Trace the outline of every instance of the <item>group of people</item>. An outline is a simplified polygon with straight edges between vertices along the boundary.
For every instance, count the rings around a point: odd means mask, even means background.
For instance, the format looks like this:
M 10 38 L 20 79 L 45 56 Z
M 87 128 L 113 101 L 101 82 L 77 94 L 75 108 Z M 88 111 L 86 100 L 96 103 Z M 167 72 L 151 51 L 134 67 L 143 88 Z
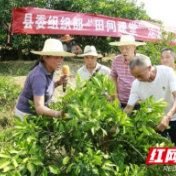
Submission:
M 160 122 L 155 129 L 160 132 L 160 134 L 167 137 L 168 132 L 172 141 L 172 142 L 176 144 L 176 80 L 175 53 L 172 48 L 164 48 L 161 52 L 161 65 L 157 66 L 152 66 L 150 59 L 146 56 L 136 52 L 136 47 L 142 45 L 147 45 L 143 42 L 137 42 L 133 36 L 129 35 L 122 35 L 119 42 L 111 42 L 110 45 L 118 46 L 120 50 L 121 54 L 114 58 L 112 64 L 111 69 L 97 62 L 98 55 L 95 46 L 85 46 L 84 51 L 80 56 L 84 57 L 85 65 L 76 72 L 81 75 L 81 79 L 89 79 L 96 71 L 100 74 L 108 74 L 116 86 L 116 96 L 109 97 L 111 99 L 118 98 L 121 106 L 125 112 L 130 113 L 135 109 L 139 109 L 140 107 L 138 100 L 142 100 L 144 101 L 152 95 L 156 100 L 163 98 L 169 105 L 165 110 L 165 114 Z M 63 116 L 62 111 L 51 110 L 48 106 L 48 104 L 52 97 L 55 88 L 69 81 L 63 77 L 62 75 L 58 81 L 54 81 L 54 75 L 56 70 L 60 69 L 63 61 L 65 57 L 72 57 L 76 54 L 79 54 L 82 50 L 76 43 L 74 51 L 70 50 L 64 49 L 63 38 L 68 38 L 72 40 L 69 35 L 65 35 L 59 39 L 48 39 L 46 40 L 42 51 L 32 51 L 32 53 L 42 55 L 41 60 L 33 67 L 28 76 L 25 83 L 24 88 L 20 96 L 14 113 L 22 119 L 27 114 L 41 114 L 46 116 L 59 118 Z M 35 112 L 31 111 L 29 100 L 34 102 Z M 171 129 L 166 129 L 169 125 Z

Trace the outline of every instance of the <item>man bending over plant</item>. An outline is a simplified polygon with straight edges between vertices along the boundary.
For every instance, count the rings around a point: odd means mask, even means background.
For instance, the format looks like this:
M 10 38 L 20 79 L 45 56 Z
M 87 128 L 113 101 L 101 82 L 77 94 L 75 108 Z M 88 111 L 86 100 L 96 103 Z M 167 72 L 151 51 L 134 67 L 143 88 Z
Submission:
M 161 65 L 159 66 L 152 66 L 148 59 L 146 57 L 142 56 L 136 56 L 130 61 L 129 65 L 131 74 L 137 79 L 133 82 L 131 90 L 129 99 L 127 105 L 124 110 L 124 111 L 128 112 L 132 112 L 136 102 L 138 99 L 145 100 L 151 96 L 153 96 L 154 97 L 156 101 L 162 98 L 166 102 L 169 104 L 167 108 L 165 108 L 165 113 L 166 113 L 162 118 L 160 123 L 156 126 L 155 130 L 160 131 L 162 136 L 165 136 L 168 132 L 173 143 L 176 144 L 176 90 L 176 77 L 173 69 L 169 67 Z M 169 125 L 171 129 L 166 129 Z

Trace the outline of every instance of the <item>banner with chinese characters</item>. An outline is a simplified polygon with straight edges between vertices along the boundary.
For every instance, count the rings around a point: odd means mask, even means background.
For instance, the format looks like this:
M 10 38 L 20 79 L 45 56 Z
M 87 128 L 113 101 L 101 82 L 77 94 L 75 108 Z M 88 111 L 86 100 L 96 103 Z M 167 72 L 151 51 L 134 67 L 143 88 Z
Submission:
M 13 18 L 12 33 L 31 34 L 64 34 L 79 35 L 102 36 L 120 37 L 122 35 L 127 34 L 134 35 L 137 40 L 148 41 L 154 41 L 158 38 L 159 40 L 161 32 L 160 33 L 161 28 L 159 24 L 141 20 L 131 20 L 100 15 L 93 14 L 79 13 L 63 11 L 50 10 L 37 8 L 24 7 L 20 8 L 13 8 Z M 176 29 L 169 28 L 165 28 L 166 31 L 176 33 Z

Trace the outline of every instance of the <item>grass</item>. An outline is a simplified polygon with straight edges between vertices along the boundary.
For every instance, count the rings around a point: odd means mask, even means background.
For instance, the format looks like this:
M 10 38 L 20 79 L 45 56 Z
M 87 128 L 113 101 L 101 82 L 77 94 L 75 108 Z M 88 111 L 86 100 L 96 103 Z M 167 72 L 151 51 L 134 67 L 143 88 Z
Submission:
M 29 72 L 31 67 L 35 64 L 36 61 L 0 61 L 0 74 L 6 76 L 27 76 Z M 111 64 L 112 60 L 115 55 L 111 55 L 107 57 L 103 57 L 101 61 L 99 61 L 100 63 L 109 67 L 111 66 Z M 68 63 L 69 65 L 74 64 L 78 64 L 82 63 L 83 66 L 84 62 L 83 58 L 76 58 L 72 61 L 64 61 L 64 64 L 66 64 Z
M 0 64 L 0 74 L 6 76 L 24 76 L 28 75 L 29 72 L 31 67 L 34 65 L 35 61 L 1 61 Z
M 14 115 L 14 108 L 17 102 L 19 94 L 20 94 L 21 90 L 21 88 L 13 82 L 13 81 L 12 77 L 8 76 L 4 76 L 0 75 L 0 129 L 5 128 L 10 125 L 10 121 L 13 119 Z

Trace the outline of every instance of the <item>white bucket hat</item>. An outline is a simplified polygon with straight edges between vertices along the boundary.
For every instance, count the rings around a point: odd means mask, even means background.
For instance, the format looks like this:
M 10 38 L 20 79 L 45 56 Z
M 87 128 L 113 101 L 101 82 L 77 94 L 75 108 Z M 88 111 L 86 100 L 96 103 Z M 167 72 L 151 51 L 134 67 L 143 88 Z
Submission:
M 84 53 L 77 56 L 81 57 L 82 56 L 83 57 L 89 55 L 94 56 L 98 56 L 99 54 L 97 52 L 95 47 L 93 46 L 87 45 L 86 47 L 85 45 L 84 52 Z
M 47 39 L 44 44 L 43 50 L 41 51 L 31 51 L 32 53 L 40 55 L 44 55 L 57 56 L 74 56 L 75 54 L 67 52 L 64 51 L 63 46 L 61 41 L 57 39 L 53 39 L 49 38 L 51 39 Z
M 119 42 L 111 42 L 108 44 L 116 46 L 131 45 L 139 46 L 142 45 L 146 45 L 146 43 L 144 42 L 136 42 L 134 36 L 130 35 L 122 35 Z

